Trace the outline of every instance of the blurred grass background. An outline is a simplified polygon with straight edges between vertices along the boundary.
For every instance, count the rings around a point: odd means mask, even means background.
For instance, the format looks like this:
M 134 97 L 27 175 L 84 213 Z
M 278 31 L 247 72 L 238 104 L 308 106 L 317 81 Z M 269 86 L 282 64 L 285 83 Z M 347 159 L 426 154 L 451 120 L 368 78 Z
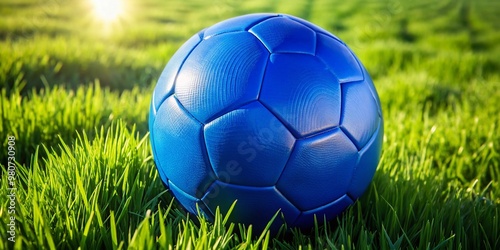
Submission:
M 247 1 L 225 0 L 202 1 L 198 0 L 123 0 L 124 12 L 115 21 L 105 22 L 97 17 L 89 0 L 0 0 L 0 142 L 6 146 L 8 134 L 16 136 L 16 159 L 18 163 L 17 219 L 19 223 L 17 248 L 109 248 L 142 247 L 261 248 L 399 248 L 500 249 L 499 213 L 500 197 L 500 2 L 487 0 L 433 1 L 383 0 Z M 385 120 L 385 131 L 383 155 L 375 178 L 367 193 L 340 218 L 312 232 L 300 232 L 267 240 L 264 232 L 260 241 L 249 236 L 248 228 L 233 230 L 220 220 L 212 223 L 189 220 L 165 191 L 158 177 L 151 157 L 147 125 L 147 115 L 152 89 L 163 68 L 177 48 L 194 33 L 205 27 L 234 16 L 254 12 L 275 12 L 296 15 L 319 25 L 341 38 L 363 62 L 372 76 L 380 96 Z M 0 192 L 0 217 L 6 221 L 0 225 L 0 235 L 7 235 L 6 147 L 1 148 L 0 161 L 2 168 L 2 188 Z M 0 249 L 13 246 L 2 238 Z

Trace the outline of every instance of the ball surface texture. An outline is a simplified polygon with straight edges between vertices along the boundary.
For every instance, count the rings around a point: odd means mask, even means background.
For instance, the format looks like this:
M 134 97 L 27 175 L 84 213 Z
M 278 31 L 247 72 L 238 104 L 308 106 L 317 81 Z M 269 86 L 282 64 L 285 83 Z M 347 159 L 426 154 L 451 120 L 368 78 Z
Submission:
M 149 126 L 154 158 L 161 179 L 178 201 L 190 212 L 196 214 L 200 212 L 210 220 L 219 206 L 223 214 L 237 201 L 230 218 L 233 222 L 253 224 L 254 229 L 262 229 L 278 210 L 281 214 L 272 225 L 277 228 L 284 222 L 291 227 L 310 228 L 314 223 L 314 214 L 320 221 L 333 219 L 360 197 L 372 180 L 380 158 L 383 135 L 383 121 L 379 98 L 370 77 L 364 67 L 348 47 L 339 39 L 325 30 L 300 18 L 281 14 L 251 14 L 229 19 L 202 30 L 182 45 L 167 64 L 158 81 L 153 94 L 149 119 Z

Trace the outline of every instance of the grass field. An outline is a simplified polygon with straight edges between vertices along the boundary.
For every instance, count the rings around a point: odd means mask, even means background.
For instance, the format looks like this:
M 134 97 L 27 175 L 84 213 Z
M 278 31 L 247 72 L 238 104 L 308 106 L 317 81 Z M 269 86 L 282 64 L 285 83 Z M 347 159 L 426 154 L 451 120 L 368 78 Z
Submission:
M 294 0 L 290 1 L 268 0 L 243 1 L 231 0 L 124 0 L 124 11 L 117 21 L 106 23 L 95 15 L 88 0 L 0 0 L 0 143 L 1 184 L 0 195 L 0 249 L 103 249 L 131 248 L 136 249 L 167 248 L 192 249 L 259 249 L 274 248 L 299 249 L 500 249 L 500 1 L 482 0 L 432 1 L 382 0 Z M 361 198 L 336 220 L 310 230 L 272 236 L 269 232 L 257 233 L 242 225 L 231 225 L 219 214 L 213 224 L 184 213 L 163 186 L 154 166 L 147 127 L 147 114 L 153 86 L 170 57 L 183 42 L 202 28 L 231 17 L 252 12 L 279 12 L 299 16 L 317 24 L 334 33 L 351 47 L 368 69 L 380 95 L 385 122 L 384 144 L 381 161 L 371 186 Z M 9 154 L 16 159 L 15 180 L 9 180 Z M 11 236 L 10 222 L 14 222 L 15 244 L 7 239 Z

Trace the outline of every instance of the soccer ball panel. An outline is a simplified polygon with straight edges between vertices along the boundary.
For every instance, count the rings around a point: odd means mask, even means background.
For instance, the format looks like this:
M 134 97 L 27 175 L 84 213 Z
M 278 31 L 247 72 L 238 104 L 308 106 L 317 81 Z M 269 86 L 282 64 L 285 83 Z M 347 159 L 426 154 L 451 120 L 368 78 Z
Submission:
M 362 69 L 364 76 L 365 81 L 372 95 L 376 102 L 378 110 L 379 116 L 382 117 L 382 112 L 380 100 L 377 92 L 373 82 L 369 74 L 366 69 L 362 66 Z M 362 65 L 361 62 L 360 64 Z
M 302 24 L 315 31 L 315 32 L 323 34 L 331 37 L 334 38 L 342 43 L 341 40 L 326 30 L 305 20 L 301 18 L 293 16 L 287 15 L 281 15 L 284 17 L 289 18 Z
M 291 226 L 299 226 L 305 228 L 311 228 L 314 224 L 314 216 L 316 216 L 318 223 L 322 223 L 325 217 L 326 221 L 330 221 L 341 213 L 349 206 L 354 202 L 349 196 L 343 195 L 338 199 L 330 203 L 320 207 L 306 211 L 302 212 L 297 219 Z
M 359 153 L 359 159 L 355 169 L 353 173 L 351 182 L 350 186 L 348 190 L 349 195 L 355 199 L 360 197 L 364 192 L 369 185 L 374 175 L 379 161 L 382 148 L 383 136 L 383 121 L 380 119 L 378 127 L 376 131 L 373 135 L 370 141 L 364 147 Z
M 363 82 L 357 82 L 347 83 L 342 85 L 342 103 L 343 111 L 341 119 L 341 127 L 352 140 L 358 149 L 361 149 L 368 141 L 376 130 L 380 119 L 378 110 L 378 106 L 367 84 L 364 80 Z
M 219 205 L 221 213 L 226 214 L 233 202 L 236 201 L 235 209 L 232 211 L 230 220 L 240 223 L 253 224 L 254 231 L 262 231 L 271 218 L 279 211 L 282 213 L 286 221 L 294 221 L 301 212 L 295 207 L 274 187 L 250 187 L 224 183 L 217 180 L 208 190 L 207 194 L 202 199 L 203 201 L 213 214 Z M 282 223 L 281 216 L 278 216 L 271 227 L 272 232 L 277 232 Z
M 181 108 L 174 96 L 171 96 L 162 104 L 157 112 L 153 127 L 154 138 L 152 138 L 154 143 L 157 157 L 155 160 L 160 171 L 163 171 L 165 176 L 179 188 L 188 194 L 195 197 L 201 197 L 201 195 L 215 178 L 212 169 L 207 160 L 205 154 L 202 124 L 195 120 Z
M 266 105 L 272 112 L 284 122 L 297 137 L 304 137 L 339 125 L 341 106 L 341 95 L 340 86 L 338 82 L 331 72 L 325 68 L 324 64 L 312 56 L 300 54 L 273 54 L 269 61 L 264 79 L 260 97 L 260 101 Z
M 321 59 L 331 70 L 333 74 L 337 77 L 340 83 L 356 81 L 360 81 L 363 80 L 363 75 L 357 60 L 346 46 L 337 40 L 331 37 L 322 34 L 318 34 L 317 57 Z
M 250 14 L 248 15 L 240 16 L 228 19 L 224 21 L 218 23 L 210 27 L 205 30 L 204 35 L 205 39 L 210 37 L 216 35 L 224 33 L 239 31 L 243 31 L 247 30 L 254 25 L 266 19 L 278 16 L 277 14 Z
M 201 215 L 208 219 L 212 219 L 215 217 L 199 198 L 194 197 L 188 194 L 179 188 L 173 183 L 170 180 L 168 183 L 169 188 L 172 193 L 185 209 L 189 212 L 197 215 L 199 210 L 202 214 Z
M 185 62 L 178 75 L 175 86 L 175 94 L 184 107 L 198 120 L 204 123 L 241 105 L 257 98 L 269 53 L 256 38 L 247 32 L 234 32 L 215 36 L 201 42 L 192 52 Z
M 153 159 L 156 161 L 158 158 L 156 151 L 155 140 L 152 138 L 155 138 L 154 129 L 154 123 L 156 115 L 156 111 L 154 107 L 154 101 L 152 101 L 150 105 L 150 109 L 148 122 L 148 126 L 150 133 L 151 144 L 153 156 Z M 158 170 L 159 174 L 162 181 L 165 185 L 168 185 L 167 180 L 168 182 L 168 179 L 165 174 L 164 172 L 159 169 Z
M 355 165 L 357 161 L 358 153 L 356 148 L 345 134 L 339 129 L 335 129 L 309 138 L 298 140 L 290 158 L 277 184 L 277 188 L 296 206 L 302 211 L 310 210 L 329 203 L 339 198 L 346 193 L 350 179 Z
M 291 133 L 264 107 L 257 102 L 255 102 L 228 113 L 216 119 L 205 126 L 205 139 L 208 153 L 211 164 L 219 180 L 228 183 L 251 186 L 271 186 L 275 184 L 281 173 L 290 155 L 295 140 Z
M 301 53 L 313 55 L 315 54 L 316 40 L 316 33 L 312 30 L 305 26 L 288 18 L 279 17 L 277 18 L 271 18 L 261 22 L 254 26 L 249 31 L 257 37 L 266 47 L 271 53 Z
M 174 87 L 174 83 L 178 72 L 185 60 L 191 52 L 198 44 L 201 40 L 199 33 L 193 36 L 178 49 L 171 58 L 170 60 L 161 74 L 158 81 L 153 94 L 153 98 L 154 110 L 156 111 L 164 100 L 173 93 Z

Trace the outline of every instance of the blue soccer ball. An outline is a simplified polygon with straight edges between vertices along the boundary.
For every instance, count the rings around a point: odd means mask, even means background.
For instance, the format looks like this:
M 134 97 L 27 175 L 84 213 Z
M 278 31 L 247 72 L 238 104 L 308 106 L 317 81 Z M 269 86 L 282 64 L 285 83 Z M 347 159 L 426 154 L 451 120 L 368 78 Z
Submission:
M 176 198 L 190 212 L 212 218 L 218 206 L 224 214 L 237 199 L 230 221 L 253 225 L 254 229 L 262 229 L 279 210 L 281 215 L 276 218 L 273 228 L 285 222 L 291 227 L 310 228 L 314 223 L 314 215 L 320 222 L 334 218 L 360 197 L 372 180 L 380 158 L 383 136 L 383 120 L 379 98 L 370 77 L 361 63 L 343 42 L 325 30 L 302 19 L 288 15 L 266 14 L 250 14 L 226 20 L 203 30 L 191 37 L 171 58 L 160 77 L 153 93 L 149 121 L 150 134 L 154 158 L 161 179 Z

